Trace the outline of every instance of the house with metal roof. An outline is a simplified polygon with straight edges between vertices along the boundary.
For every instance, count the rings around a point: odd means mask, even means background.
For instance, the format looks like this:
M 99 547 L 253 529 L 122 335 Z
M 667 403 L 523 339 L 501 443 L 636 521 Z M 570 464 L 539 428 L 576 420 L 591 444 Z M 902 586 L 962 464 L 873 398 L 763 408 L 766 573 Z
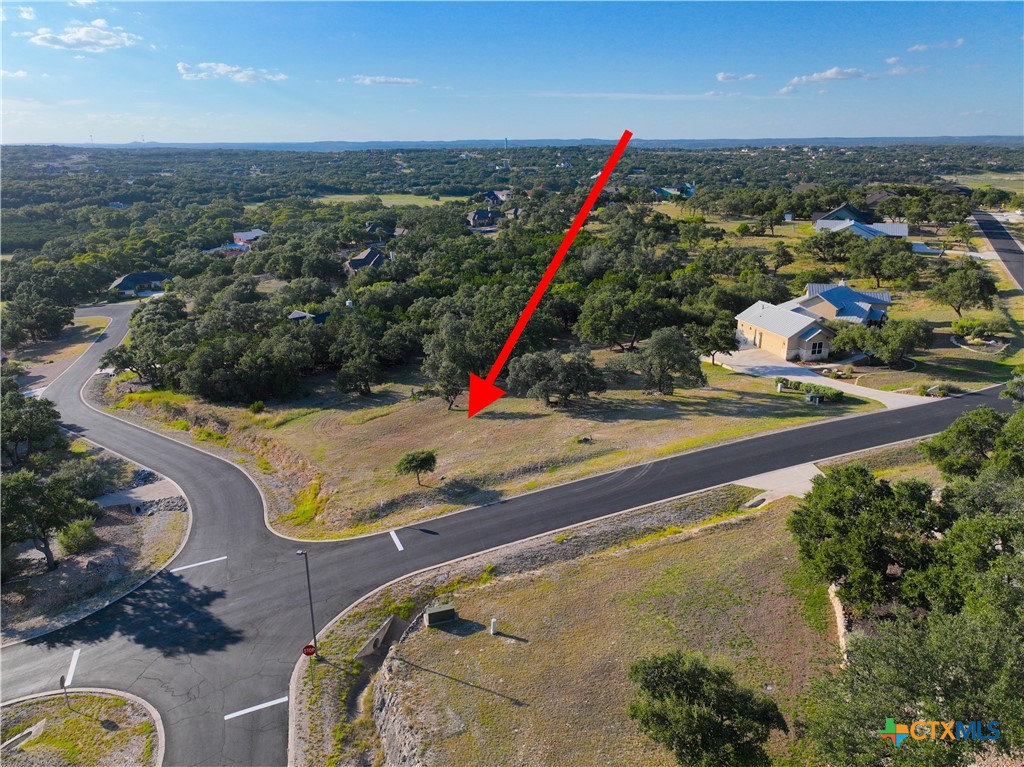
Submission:
M 242 232 L 233 232 L 233 241 L 236 245 L 250 247 L 261 237 L 269 233 L 258 228 Z
M 814 224 L 815 232 L 821 232 L 826 230 L 835 231 L 847 231 L 870 241 L 877 237 L 882 236 L 905 239 L 909 234 L 909 225 L 906 223 L 882 222 L 870 224 L 865 224 L 851 220 L 820 219 Z
M 736 316 L 737 324 L 737 337 L 741 344 L 761 348 L 783 359 L 808 361 L 826 359 L 830 351 L 830 344 L 835 335 L 834 331 L 825 326 L 821 318 L 810 312 L 778 306 L 762 301 L 758 301 Z
M 849 203 L 845 203 L 832 211 L 824 212 L 816 212 L 812 213 L 812 222 L 816 224 L 819 220 L 850 220 L 865 224 L 870 223 L 870 216 L 861 211 Z
M 818 283 L 811 283 L 806 286 L 805 295 L 779 305 L 779 308 L 807 313 L 825 320 L 838 320 L 870 326 L 883 324 L 888 318 L 887 310 L 892 303 L 891 294 L 887 291 L 860 291 L 854 290 L 844 284 Z
M 173 279 L 173 275 L 163 272 L 153 271 L 151 272 L 138 272 L 125 275 L 117 279 L 109 286 L 109 290 L 119 292 L 121 296 L 131 296 L 150 291 L 163 291 L 166 283 Z
M 385 252 L 375 247 L 369 247 L 347 261 L 344 266 L 346 273 L 351 277 L 360 269 L 368 267 L 377 267 L 384 263 L 388 256 Z

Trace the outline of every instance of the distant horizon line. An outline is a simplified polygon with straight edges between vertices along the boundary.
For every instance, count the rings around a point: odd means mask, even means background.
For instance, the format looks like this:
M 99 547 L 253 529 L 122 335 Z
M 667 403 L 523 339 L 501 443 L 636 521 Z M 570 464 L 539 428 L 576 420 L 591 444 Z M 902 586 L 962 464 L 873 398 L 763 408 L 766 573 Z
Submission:
M 300 141 L 278 140 L 224 141 L 150 141 L 108 142 L 80 141 L 0 142 L 3 147 L 38 147 L 53 146 L 78 148 L 133 149 L 160 148 L 221 148 L 292 147 L 296 149 L 321 147 L 382 148 L 482 148 L 545 147 L 611 145 L 617 140 L 589 137 L 567 139 L 561 138 L 502 138 L 494 139 L 443 139 L 397 140 L 383 139 L 358 141 L 338 139 Z M 665 139 L 636 138 L 630 143 L 634 148 L 684 146 L 713 148 L 718 147 L 771 146 L 821 144 L 837 144 L 849 146 L 886 144 L 943 143 L 966 144 L 974 143 L 1019 145 L 1024 146 L 1024 134 L 987 134 L 965 135 L 936 134 L 927 136 L 825 136 L 730 138 L 687 138 Z

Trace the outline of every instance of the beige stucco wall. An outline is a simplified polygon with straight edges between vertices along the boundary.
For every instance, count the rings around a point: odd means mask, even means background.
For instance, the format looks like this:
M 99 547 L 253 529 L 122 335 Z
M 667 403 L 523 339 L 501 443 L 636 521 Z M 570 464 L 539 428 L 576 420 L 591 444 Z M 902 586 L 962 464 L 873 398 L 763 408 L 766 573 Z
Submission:
M 764 331 L 749 323 L 737 321 L 739 338 L 750 344 L 755 344 L 756 332 L 761 332 L 761 337 L 759 347 L 783 359 L 791 358 L 796 352 L 794 342 L 799 339 L 791 340 L 770 332 Z
M 805 301 L 801 302 L 803 307 L 817 315 L 829 319 L 836 319 L 837 308 L 825 300 L 817 296 L 813 296 Z

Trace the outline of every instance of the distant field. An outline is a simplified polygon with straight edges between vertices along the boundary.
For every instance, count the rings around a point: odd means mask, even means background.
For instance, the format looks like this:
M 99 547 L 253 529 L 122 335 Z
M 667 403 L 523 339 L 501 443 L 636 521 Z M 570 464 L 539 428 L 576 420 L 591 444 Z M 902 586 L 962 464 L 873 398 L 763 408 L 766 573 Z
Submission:
M 384 194 L 379 196 L 385 206 L 415 205 L 420 206 L 436 206 L 451 201 L 464 202 L 468 198 L 453 196 L 441 196 L 439 200 L 435 200 L 428 196 L 405 194 Z M 319 196 L 313 199 L 323 202 L 333 203 L 352 202 L 363 200 L 370 195 L 362 194 L 336 194 Z
M 972 188 L 984 188 L 989 187 L 1003 190 L 1019 194 L 1024 194 L 1024 173 L 991 173 L 987 174 L 952 176 L 943 176 L 946 180 Z
M 422 745 L 424 762 L 441 767 L 470 767 L 502 764 L 667 767 L 675 762 L 669 753 L 641 735 L 625 713 L 634 688 L 625 675 L 631 662 L 644 654 L 685 648 L 714 656 L 732 665 L 742 683 L 770 692 L 790 724 L 790 736 L 776 734 L 770 745 L 775 764 L 802 765 L 800 746 L 792 746 L 800 700 L 810 679 L 837 659 L 834 628 L 824 587 L 802 582 L 793 541 L 783 524 L 797 502 L 791 498 L 778 501 L 762 511 L 696 532 L 687 531 L 641 547 L 620 549 L 459 590 L 453 597 L 461 622 L 439 630 L 419 630 L 397 649 L 404 669 L 400 701 L 415 730 L 432 734 Z M 485 628 L 495 616 L 503 636 L 492 637 Z

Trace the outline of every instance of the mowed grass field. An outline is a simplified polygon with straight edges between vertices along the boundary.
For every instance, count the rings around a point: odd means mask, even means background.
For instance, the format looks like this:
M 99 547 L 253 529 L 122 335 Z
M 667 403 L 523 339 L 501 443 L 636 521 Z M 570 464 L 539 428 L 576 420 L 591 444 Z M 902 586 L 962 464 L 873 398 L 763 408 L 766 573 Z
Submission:
M 52 363 L 78 356 L 102 333 L 109 323 L 106 317 L 82 317 L 75 319 L 73 325 L 66 328 L 55 339 L 21 346 L 12 355 L 15 360 L 31 365 Z
M 1024 194 L 1024 173 L 988 173 L 986 174 L 951 176 L 942 176 L 946 180 L 972 188 L 996 188 L 1018 194 Z
M 773 381 L 733 373 L 720 366 L 704 365 L 709 388 L 677 391 L 673 396 L 644 394 L 635 380 L 565 409 L 549 409 L 536 400 L 507 396 L 471 420 L 467 418 L 464 397 L 451 412 L 441 399 L 420 394 L 426 381 L 416 369 L 393 371 L 392 382 L 379 387 L 367 398 L 338 393 L 330 376 L 308 381 L 309 396 L 283 404 L 270 404 L 258 415 L 245 408 L 201 404 L 187 395 L 142 391 L 122 397 L 119 407 L 145 407 L 172 428 L 191 432 L 194 438 L 240 449 L 253 456 L 254 472 L 293 488 L 292 509 L 271 519 L 277 529 L 300 537 L 325 538 L 377 530 L 382 525 L 404 525 L 462 507 L 495 501 L 499 498 L 729 440 L 826 418 L 880 409 L 877 402 L 850 397 L 826 408 L 807 404 L 799 392 L 776 394 Z M 436 449 L 437 471 L 422 476 L 422 486 L 411 476 L 397 476 L 394 466 L 406 451 Z M 228 427 L 218 434 L 205 426 L 213 420 Z M 601 350 L 594 355 L 600 363 L 613 353 Z
M 261 434 L 299 454 L 322 475 L 318 496 L 323 507 L 307 506 L 307 514 L 294 513 L 277 521 L 289 532 L 322 537 L 350 527 L 363 532 L 382 512 L 388 524 L 404 524 L 467 505 L 472 505 L 703 446 L 822 418 L 869 411 L 880 407 L 876 402 L 850 398 L 825 410 L 806 403 L 798 393 L 776 394 L 773 381 L 736 374 L 717 366 L 705 365 L 709 388 L 701 390 L 678 390 L 674 396 L 646 395 L 636 387 L 616 388 L 565 410 L 548 409 L 536 400 L 508 396 L 469 421 L 462 402 L 451 412 L 440 398 L 419 399 L 409 394 L 415 386 L 399 383 L 384 386 L 368 401 L 341 400 L 326 408 L 271 408 L 259 417 L 236 411 L 235 419 L 257 425 Z M 397 476 L 393 467 L 405 452 L 418 449 L 437 450 L 437 470 L 422 477 L 423 487 L 411 476 Z
M 675 763 L 670 754 L 641 735 L 625 712 L 635 690 L 625 676 L 632 661 L 646 654 L 677 649 L 696 650 L 728 663 L 742 682 L 766 691 L 777 701 L 790 726 L 791 735 L 776 734 L 769 745 L 779 764 L 802 763 L 792 741 L 794 714 L 811 678 L 839 659 L 834 626 L 824 586 L 808 586 L 798 571 L 795 546 L 783 524 L 797 501 L 789 497 L 755 513 L 632 548 L 621 548 L 519 576 L 510 576 L 455 592 L 454 599 L 461 621 L 444 628 L 416 631 L 398 650 L 403 677 L 399 699 L 415 730 L 430 732 L 421 755 L 428 764 L 455 767 L 491 766 L 558 767 L 562 765 L 668 767 Z M 485 627 L 496 616 L 501 636 L 491 636 Z

